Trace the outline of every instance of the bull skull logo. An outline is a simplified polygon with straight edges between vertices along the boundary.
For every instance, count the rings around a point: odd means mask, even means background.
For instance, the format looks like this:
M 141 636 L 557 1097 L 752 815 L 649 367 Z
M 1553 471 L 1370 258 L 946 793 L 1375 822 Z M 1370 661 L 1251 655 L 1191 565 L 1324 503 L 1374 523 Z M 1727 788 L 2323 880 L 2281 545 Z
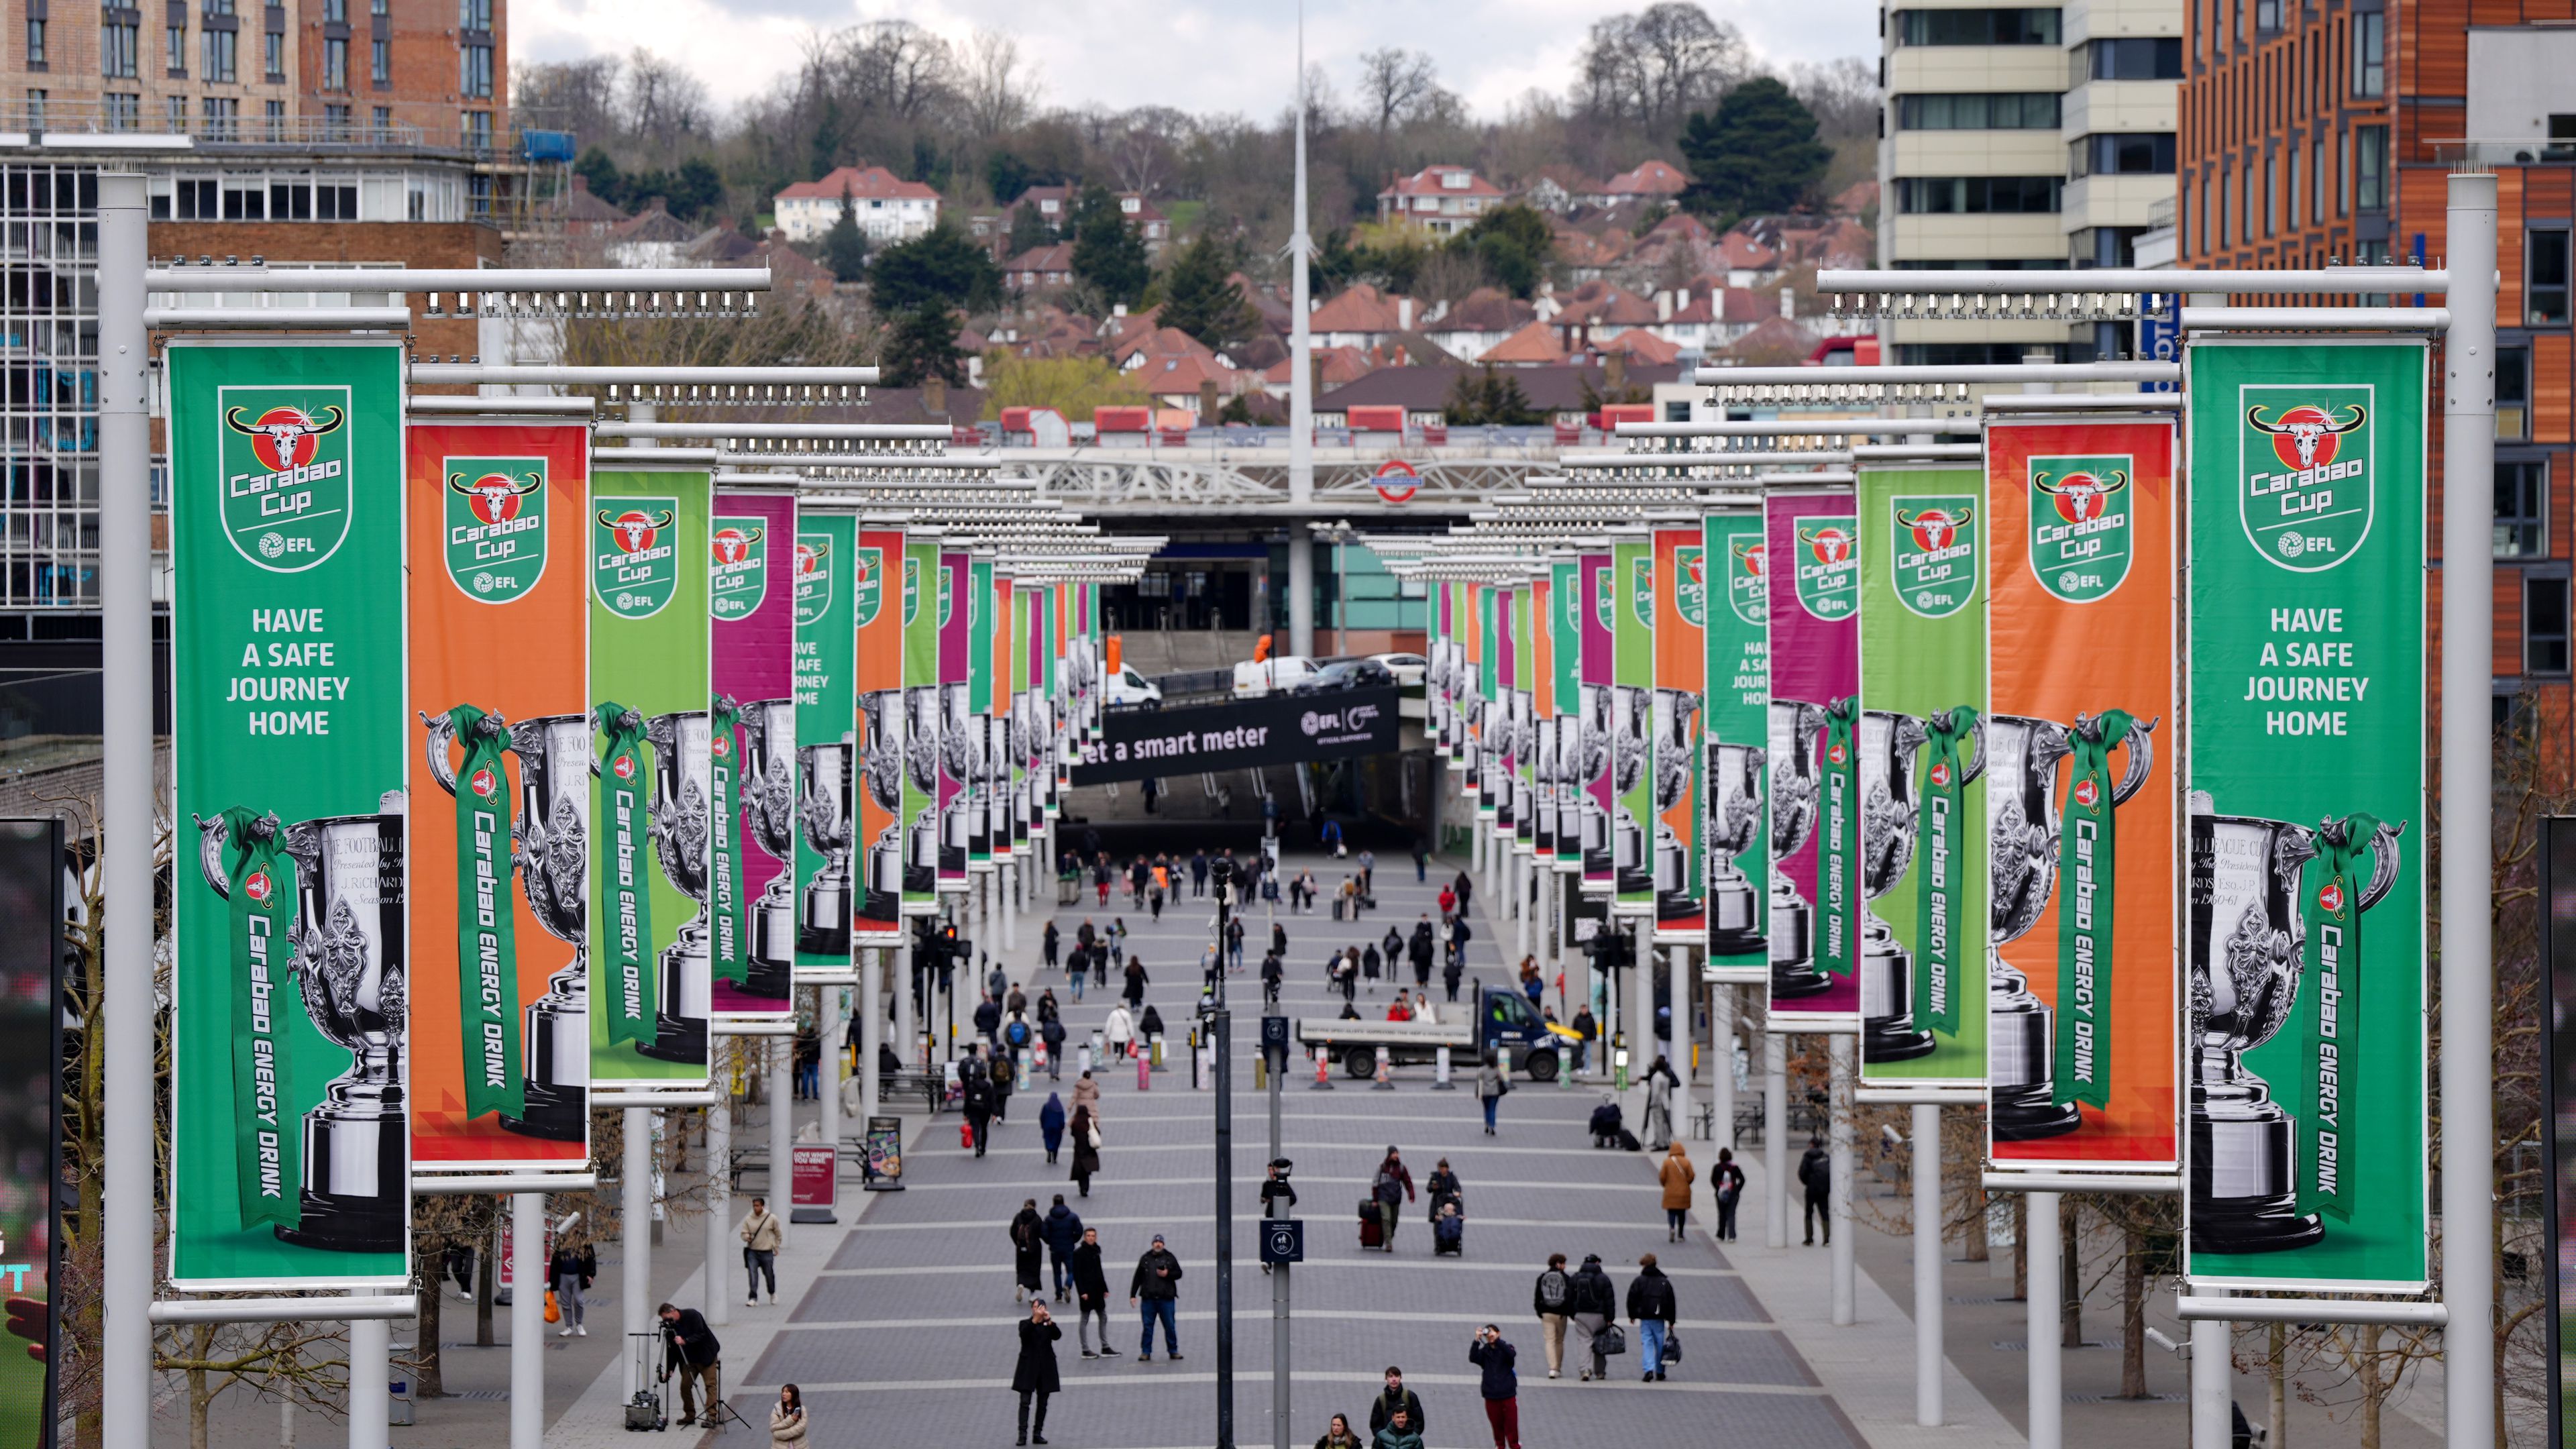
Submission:
M 338 430 L 345 421 L 345 409 L 335 405 L 326 408 L 320 417 L 296 407 L 279 406 L 266 409 L 255 422 L 244 422 L 245 409 L 238 406 L 227 409 L 225 416 L 227 426 L 250 437 L 255 454 L 272 473 L 286 473 L 309 461 L 313 450 L 307 447 L 308 441 Z
M 495 473 L 485 474 L 469 482 L 465 473 L 455 472 L 448 475 L 448 488 L 467 499 L 467 505 L 478 520 L 487 525 L 498 525 L 512 521 L 518 516 L 524 498 L 542 486 L 541 479 L 533 475 L 518 479 Z
M 597 516 L 599 523 L 613 530 L 624 552 L 630 555 L 643 553 L 653 547 L 661 529 L 670 527 L 674 521 L 674 513 L 665 511 L 653 518 L 641 511 L 632 509 L 613 515 L 603 509 Z
M 2310 405 L 2293 406 L 2268 423 L 2263 417 L 2261 405 L 2250 406 L 2245 416 L 2249 426 L 2270 436 L 2275 454 L 2284 467 L 2296 471 L 2305 471 L 2331 464 L 2338 454 L 2341 435 L 2358 430 L 2366 420 L 2367 408 L 2357 403 L 2349 405 L 2349 416 L 2338 422 L 2330 410 Z
M 2127 489 L 2131 481 L 2128 472 L 2115 470 L 2104 476 L 2082 471 L 2070 472 L 2054 480 L 2034 475 L 2033 488 L 2047 495 L 2059 516 L 2068 523 L 2089 522 L 2103 517 L 2112 496 Z
M 1961 508 L 1955 511 L 1932 507 L 1909 515 L 1900 508 L 1896 513 L 1896 522 L 1910 532 L 1918 546 L 1928 552 L 1949 547 L 1958 537 L 1960 530 L 1973 519 L 1973 508 Z

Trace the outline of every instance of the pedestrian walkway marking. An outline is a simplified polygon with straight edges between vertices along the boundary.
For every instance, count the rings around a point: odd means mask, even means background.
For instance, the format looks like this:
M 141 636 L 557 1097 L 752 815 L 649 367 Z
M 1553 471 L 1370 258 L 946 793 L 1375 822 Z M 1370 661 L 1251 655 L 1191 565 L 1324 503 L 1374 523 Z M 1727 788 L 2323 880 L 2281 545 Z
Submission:
M 1575 1148 L 1519 1147 L 1498 1144 L 1420 1148 L 1420 1152 L 1450 1156 L 1490 1154 L 1608 1157 L 1603 1149 Z M 1126 1154 L 1154 1152 L 1188 1152 L 1206 1154 L 1214 1150 L 1208 1142 L 1104 1145 L 1103 1151 L 1111 1161 Z M 1288 1141 L 1282 1143 L 1282 1151 L 1375 1150 L 1365 1142 Z M 969 1148 L 914 1149 L 909 1155 L 915 1158 L 956 1158 L 976 1156 Z M 1235 1153 L 1265 1153 L 1268 1149 L 1260 1143 L 1239 1141 L 1234 1144 Z M 1643 1162 L 1651 1160 L 1645 1154 L 1622 1154 L 1618 1157 Z M 1104 1127 L 1115 1126 L 1116 1118 L 1105 1119 Z
M 1310 1258 L 1298 1265 L 1298 1270 L 1358 1268 L 1379 1274 L 1391 1267 L 1417 1267 L 1447 1272 L 1508 1272 L 1535 1276 L 1531 1264 L 1519 1262 L 1480 1262 L 1461 1259 L 1395 1258 L 1369 1250 L 1365 1259 Z M 1008 1276 L 1013 1270 L 1010 1265 L 962 1267 L 953 1262 L 918 1266 L 820 1269 L 812 1276 L 858 1278 L 939 1275 Z M 1660 1269 L 1668 1277 L 1714 1278 L 1741 1278 L 1738 1270 L 1665 1266 Z M 1183 1269 L 1214 1269 L 1215 1259 L 1180 1259 Z M 1238 1266 L 1248 1270 L 1255 1265 L 1249 1258 L 1239 1258 Z M 1571 1229 L 1587 1228 L 1585 1224 L 1550 1224 Z
M 799 1382 L 801 1394 L 895 1392 L 922 1390 L 1008 1390 L 1008 1375 L 995 1378 L 873 1381 Z M 1821 1386 L 1688 1381 L 1666 1381 L 1653 1386 L 1652 1393 L 1741 1394 L 1814 1398 L 1826 1396 Z M 1067 1377 L 1066 1383 L 1085 1387 L 1181 1383 L 1214 1384 L 1214 1371 L 1149 1371 Z M 1354 1371 L 1314 1371 L 1299 1369 L 1293 1373 L 1296 1384 L 1333 1383 L 1383 1385 L 1383 1373 Z M 1480 1375 L 1406 1372 L 1406 1384 L 1441 1387 L 1481 1387 Z M 1578 1381 L 1549 1381 L 1524 1374 L 1522 1392 L 1592 1392 Z M 775 1389 L 778 1385 L 753 1383 L 743 1388 Z M 1254 1378 L 1252 1374 L 1238 1370 L 1238 1384 Z
M 1622 1223 L 1560 1218 L 1508 1218 L 1479 1216 L 1468 1220 L 1478 1227 L 1541 1227 L 1578 1228 L 1585 1231 L 1665 1231 L 1670 1234 L 1666 1224 L 1657 1220 Z M 955 1231 L 959 1225 L 951 1219 L 922 1222 L 883 1223 L 864 1221 L 852 1224 L 851 1231 L 888 1232 Z M 1170 1226 L 1176 1221 L 1173 1214 L 1149 1216 L 1089 1217 L 1082 1219 L 1087 1226 Z M 1245 1223 L 1263 1221 L 1263 1215 L 1256 1212 L 1235 1213 L 1234 1220 Z M 1186 1221 L 1203 1220 L 1204 1214 L 1180 1219 Z
M 1009 1182 L 983 1180 L 951 1183 L 906 1182 L 905 1192 L 946 1191 L 1049 1193 L 1063 1189 L 1067 1179 L 1055 1178 Z M 1551 1190 L 1584 1190 L 1661 1195 L 1661 1185 L 1651 1179 L 1630 1183 L 1597 1181 L 1581 1182 L 1554 1182 L 1512 1185 Z M 1118 1179 L 1098 1178 L 1095 1185 L 1104 1188 L 1193 1186 L 1213 1191 L 1207 1176 L 1174 1178 Z M 1347 1177 L 1299 1173 L 1295 1175 L 1296 1185 L 1372 1186 L 1373 1176 Z
M 1004 1316 L 798 1322 L 783 1325 L 779 1331 L 815 1332 L 873 1329 L 932 1330 L 962 1327 L 1010 1327 L 1026 1319 L 1026 1314 Z M 1372 1310 L 1308 1309 L 1309 1319 L 1330 1318 L 1336 1322 L 1357 1321 L 1434 1323 L 1479 1326 L 1496 1320 L 1492 1313 L 1414 1313 Z M 1677 1326 L 1697 1330 L 1777 1333 L 1780 1325 L 1770 1321 L 1684 1319 Z M 1183 1322 L 1216 1320 L 1215 1310 L 1182 1310 L 1175 1316 Z M 1252 1314 L 1237 1314 L 1246 1324 L 1257 1321 Z

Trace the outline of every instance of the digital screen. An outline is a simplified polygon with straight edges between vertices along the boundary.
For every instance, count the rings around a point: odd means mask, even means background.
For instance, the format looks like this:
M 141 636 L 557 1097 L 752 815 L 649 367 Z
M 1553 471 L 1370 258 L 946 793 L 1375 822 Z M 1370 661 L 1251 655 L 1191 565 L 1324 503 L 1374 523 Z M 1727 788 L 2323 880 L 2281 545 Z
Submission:
M 2570 1403 L 2571 1346 L 2576 1346 L 2576 1333 L 2567 1316 L 2576 1309 L 2576 1222 L 2576 817 L 2552 817 L 2541 822 L 2541 867 L 2546 916 L 2542 934 L 2543 968 L 2548 978 L 2551 1018 L 2544 1039 L 2544 1070 L 2552 1129 L 2547 1133 L 2548 1205 L 2553 1264 L 2549 1279 L 2552 1297 L 2552 1350 L 2558 1369 L 2551 1383 L 2552 1445 L 2576 1443 L 2564 1419 Z
M 62 832 L 54 820 L 0 820 L 0 959 L 0 1304 L 6 1304 L 5 1332 L 0 1332 L 0 1449 L 39 1449 L 52 1443 L 51 1314 L 46 1310 L 56 1239 L 56 1185 L 59 1169 L 57 1093 L 60 1076 L 59 998 L 62 933 Z

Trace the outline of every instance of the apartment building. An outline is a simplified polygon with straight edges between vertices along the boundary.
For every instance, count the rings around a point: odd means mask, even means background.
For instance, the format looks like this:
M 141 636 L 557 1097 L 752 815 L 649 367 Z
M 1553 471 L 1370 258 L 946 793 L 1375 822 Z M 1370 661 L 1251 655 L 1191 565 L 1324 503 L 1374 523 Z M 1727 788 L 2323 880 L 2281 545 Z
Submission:
M 1999 6 L 1901 0 L 1882 21 L 1881 266 L 1903 269 L 2028 269 L 2132 265 L 2134 242 L 2173 195 L 2183 0 L 2083 0 L 2060 6 Z M 2124 351 L 2127 343 L 2114 329 L 2035 322 L 1893 322 L 1884 330 L 1893 362 L 1970 363 L 2018 360 L 2034 351 L 2078 360 Z

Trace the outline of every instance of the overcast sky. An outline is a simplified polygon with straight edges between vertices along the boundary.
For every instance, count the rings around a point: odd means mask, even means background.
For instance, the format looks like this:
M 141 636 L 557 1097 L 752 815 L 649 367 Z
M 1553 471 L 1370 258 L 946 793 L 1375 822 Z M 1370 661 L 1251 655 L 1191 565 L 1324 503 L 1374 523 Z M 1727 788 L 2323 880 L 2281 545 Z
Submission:
M 559 60 L 645 48 L 681 60 L 706 81 L 718 102 L 729 106 L 793 64 L 800 35 L 868 20 L 903 17 L 959 40 L 978 27 L 1009 31 L 1039 65 L 1045 103 L 1120 109 L 1147 104 L 1266 117 L 1291 98 L 1296 6 L 1283 0 L 904 0 L 518 0 L 510 6 L 513 51 L 520 59 Z M 1441 80 L 1482 117 L 1498 117 L 1509 102 L 1532 87 L 1563 93 L 1587 27 L 1597 18 L 1643 8 L 1644 0 L 1308 0 L 1308 58 L 1329 68 L 1338 91 L 1348 95 L 1359 54 L 1388 44 L 1428 51 L 1438 64 Z M 1800 0 L 1793 4 L 1708 0 L 1709 13 L 1740 28 L 1757 54 L 1777 64 L 1876 54 L 1876 7 L 1867 0 Z

